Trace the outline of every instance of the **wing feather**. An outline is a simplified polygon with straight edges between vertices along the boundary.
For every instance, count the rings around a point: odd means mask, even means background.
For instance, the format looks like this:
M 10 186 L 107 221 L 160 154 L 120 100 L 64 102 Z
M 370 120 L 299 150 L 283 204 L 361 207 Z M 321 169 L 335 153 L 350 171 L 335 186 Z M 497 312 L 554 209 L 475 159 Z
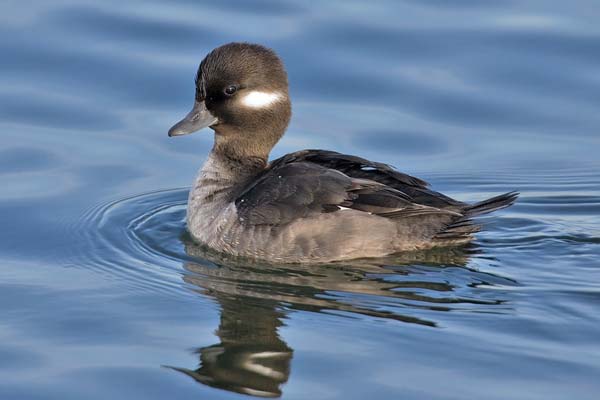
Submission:
M 409 195 L 399 190 L 376 181 L 362 178 L 352 178 L 340 171 L 321 165 L 292 158 L 287 158 L 284 163 L 280 160 L 274 163 L 236 198 L 235 202 L 241 222 L 253 225 L 282 225 L 293 221 L 322 213 L 336 212 L 344 208 L 348 208 L 392 219 L 422 215 L 442 214 L 447 215 L 460 215 L 450 211 L 414 203 Z

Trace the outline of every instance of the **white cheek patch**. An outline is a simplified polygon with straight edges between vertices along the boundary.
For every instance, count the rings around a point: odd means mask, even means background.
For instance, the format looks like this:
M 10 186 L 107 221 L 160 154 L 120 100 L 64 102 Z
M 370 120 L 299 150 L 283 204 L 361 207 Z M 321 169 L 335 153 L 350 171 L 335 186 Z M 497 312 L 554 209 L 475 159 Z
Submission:
M 241 102 L 244 106 L 254 108 L 260 108 L 267 107 L 278 101 L 283 97 L 281 93 L 277 92 L 269 92 L 251 91 L 241 98 Z

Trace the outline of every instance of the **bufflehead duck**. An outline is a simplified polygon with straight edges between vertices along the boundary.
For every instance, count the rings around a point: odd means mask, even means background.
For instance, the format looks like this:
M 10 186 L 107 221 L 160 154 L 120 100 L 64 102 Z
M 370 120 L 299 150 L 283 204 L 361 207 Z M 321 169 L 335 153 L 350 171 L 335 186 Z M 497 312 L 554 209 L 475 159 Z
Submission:
M 511 192 L 473 204 L 464 203 L 429 189 L 426 182 L 398 171 L 388 165 L 353 156 L 325 150 L 302 150 L 268 162 L 269 153 L 285 132 L 291 116 L 291 108 L 286 71 L 281 61 L 273 51 L 260 45 L 245 43 L 229 43 L 211 51 L 200 64 L 196 77 L 196 90 L 194 107 L 188 115 L 169 130 L 169 136 L 185 135 L 206 127 L 214 130 L 214 145 L 190 192 L 187 210 L 187 229 L 196 241 L 212 249 L 232 255 L 283 263 L 322 262 L 382 256 L 400 252 L 469 243 L 480 227 L 472 222 L 472 217 L 504 208 L 513 204 L 518 194 Z

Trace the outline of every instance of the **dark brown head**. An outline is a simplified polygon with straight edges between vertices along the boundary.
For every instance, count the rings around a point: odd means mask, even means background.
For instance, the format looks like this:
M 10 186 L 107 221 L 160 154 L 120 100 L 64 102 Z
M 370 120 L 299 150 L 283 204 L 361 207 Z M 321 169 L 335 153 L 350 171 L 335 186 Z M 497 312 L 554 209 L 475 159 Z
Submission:
M 244 43 L 229 43 L 211 51 L 200 64 L 196 78 L 196 92 L 194 108 L 188 115 L 169 130 L 169 136 L 185 135 L 206 127 L 212 128 L 215 132 L 215 150 L 227 152 L 231 157 L 258 157 L 265 158 L 283 134 L 291 118 L 291 104 L 289 99 L 287 76 L 283 64 L 273 51 L 260 45 Z

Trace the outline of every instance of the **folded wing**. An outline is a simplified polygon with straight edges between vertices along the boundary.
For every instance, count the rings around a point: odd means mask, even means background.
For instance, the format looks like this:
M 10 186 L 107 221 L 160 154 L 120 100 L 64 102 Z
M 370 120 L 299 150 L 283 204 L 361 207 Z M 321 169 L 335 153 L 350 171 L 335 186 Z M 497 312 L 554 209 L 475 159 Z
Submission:
M 340 212 L 346 209 L 351 209 L 388 218 L 395 219 L 412 216 L 442 214 L 448 216 L 460 217 L 462 215 L 451 210 L 447 210 L 416 203 L 412 198 L 404 192 L 384 183 L 369 179 L 352 177 L 337 169 L 330 168 L 325 165 L 291 157 L 285 157 L 272 163 L 270 167 L 238 196 L 235 201 L 239 217 L 244 224 L 257 225 L 282 225 L 301 218 L 305 218 L 322 213 Z

